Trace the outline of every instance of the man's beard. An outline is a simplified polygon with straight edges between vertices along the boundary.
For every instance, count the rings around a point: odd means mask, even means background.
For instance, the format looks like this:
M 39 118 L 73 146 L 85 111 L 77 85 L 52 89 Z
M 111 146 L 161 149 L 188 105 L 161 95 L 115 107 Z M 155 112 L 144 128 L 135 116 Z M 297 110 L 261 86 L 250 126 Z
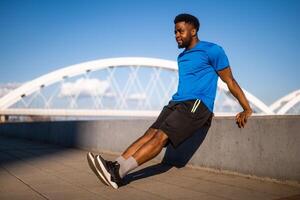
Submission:
M 178 47 L 179 49 L 188 47 L 190 42 L 191 41 L 186 42 L 188 41 L 182 41 L 182 43 L 177 45 L 179 46 Z
M 179 43 L 178 46 L 179 49 L 184 48 L 183 44 L 180 45 Z

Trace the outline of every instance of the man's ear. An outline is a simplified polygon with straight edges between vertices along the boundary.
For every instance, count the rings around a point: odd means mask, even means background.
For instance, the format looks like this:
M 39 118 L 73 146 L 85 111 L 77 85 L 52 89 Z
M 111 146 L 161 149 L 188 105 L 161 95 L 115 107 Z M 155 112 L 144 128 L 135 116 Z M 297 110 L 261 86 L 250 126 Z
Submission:
M 191 32 L 193 37 L 195 37 L 197 34 L 197 32 L 195 28 L 194 29 L 193 27 Z

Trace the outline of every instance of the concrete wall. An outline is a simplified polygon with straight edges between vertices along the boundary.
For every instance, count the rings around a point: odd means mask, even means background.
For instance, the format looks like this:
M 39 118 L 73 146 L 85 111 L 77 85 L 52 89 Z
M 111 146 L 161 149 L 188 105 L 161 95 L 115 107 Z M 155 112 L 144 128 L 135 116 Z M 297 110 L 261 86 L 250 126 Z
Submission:
M 262 177 L 268 177 L 280 180 L 284 180 L 300 182 L 300 116 L 254 116 L 249 119 L 245 129 L 239 129 L 235 123 L 234 117 L 215 117 L 207 134 L 205 130 L 199 130 L 194 136 L 184 143 L 176 150 L 169 146 L 161 153 L 157 159 L 162 159 L 166 162 L 181 165 L 188 163 L 195 166 L 207 167 L 215 169 L 227 170 L 240 173 Z M 67 146 L 77 147 L 83 149 L 100 151 L 121 152 L 133 141 L 143 134 L 148 127 L 156 119 L 145 119 L 86 121 L 41 122 L 21 123 L 10 123 L 0 124 L 0 135 L 5 135 L 30 139 Z

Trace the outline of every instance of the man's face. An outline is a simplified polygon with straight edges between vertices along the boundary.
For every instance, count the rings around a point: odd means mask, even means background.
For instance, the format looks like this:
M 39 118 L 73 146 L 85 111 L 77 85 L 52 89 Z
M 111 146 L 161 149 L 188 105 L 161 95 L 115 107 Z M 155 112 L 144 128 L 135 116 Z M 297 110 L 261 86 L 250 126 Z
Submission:
M 178 48 L 185 48 L 189 46 L 192 40 L 192 37 L 194 33 L 195 35 L 195 30 L 191 24 L 184 22 L 179 22 L 175 24 L 175 32 L 174 30 L 176 40 L 178 44 Z

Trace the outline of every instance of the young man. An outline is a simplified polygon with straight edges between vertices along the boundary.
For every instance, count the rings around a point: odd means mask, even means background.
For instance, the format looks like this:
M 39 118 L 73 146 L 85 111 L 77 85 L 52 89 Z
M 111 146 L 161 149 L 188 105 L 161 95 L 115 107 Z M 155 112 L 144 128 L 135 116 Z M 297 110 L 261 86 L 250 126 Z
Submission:
M 244 127 L 247 121 L 248 117 L 253 113 L 243 92 L 233 77 L 226 54 L 223 49 L 219 46 L 210 42 L 200 41 L 197 35 L 200 25 L 197 18 L 188 14 L 180 14 L 174 19 L 175 29 L 175 37 L 178 44 L 178 48 L 184 48 L 184 51 L 178 55 L 179 81 L 177 92 L 172 97 L 171 101 L 163 109 L 157 119 L 144 134 L 127 148 L 126 151 L 113 162 L 105 160 L 99 155 L 95 156 L 91 153 L 87 154 L 88 161 L 95 174 L 106 184 L 111 186 L 117 188 L 122 184 L 122 179 L 127 173 L 158 155 L 165 146 L 170 142 L 175 148 L 188 138 L 199 129 L 205 127 L 209 127 L 213 116 L 213 109 L 217 86 L 218 76 L 227 84 L 230 91 L 237 99 L 244 110 L 236 115 L 236 121 L 239 127 Z

